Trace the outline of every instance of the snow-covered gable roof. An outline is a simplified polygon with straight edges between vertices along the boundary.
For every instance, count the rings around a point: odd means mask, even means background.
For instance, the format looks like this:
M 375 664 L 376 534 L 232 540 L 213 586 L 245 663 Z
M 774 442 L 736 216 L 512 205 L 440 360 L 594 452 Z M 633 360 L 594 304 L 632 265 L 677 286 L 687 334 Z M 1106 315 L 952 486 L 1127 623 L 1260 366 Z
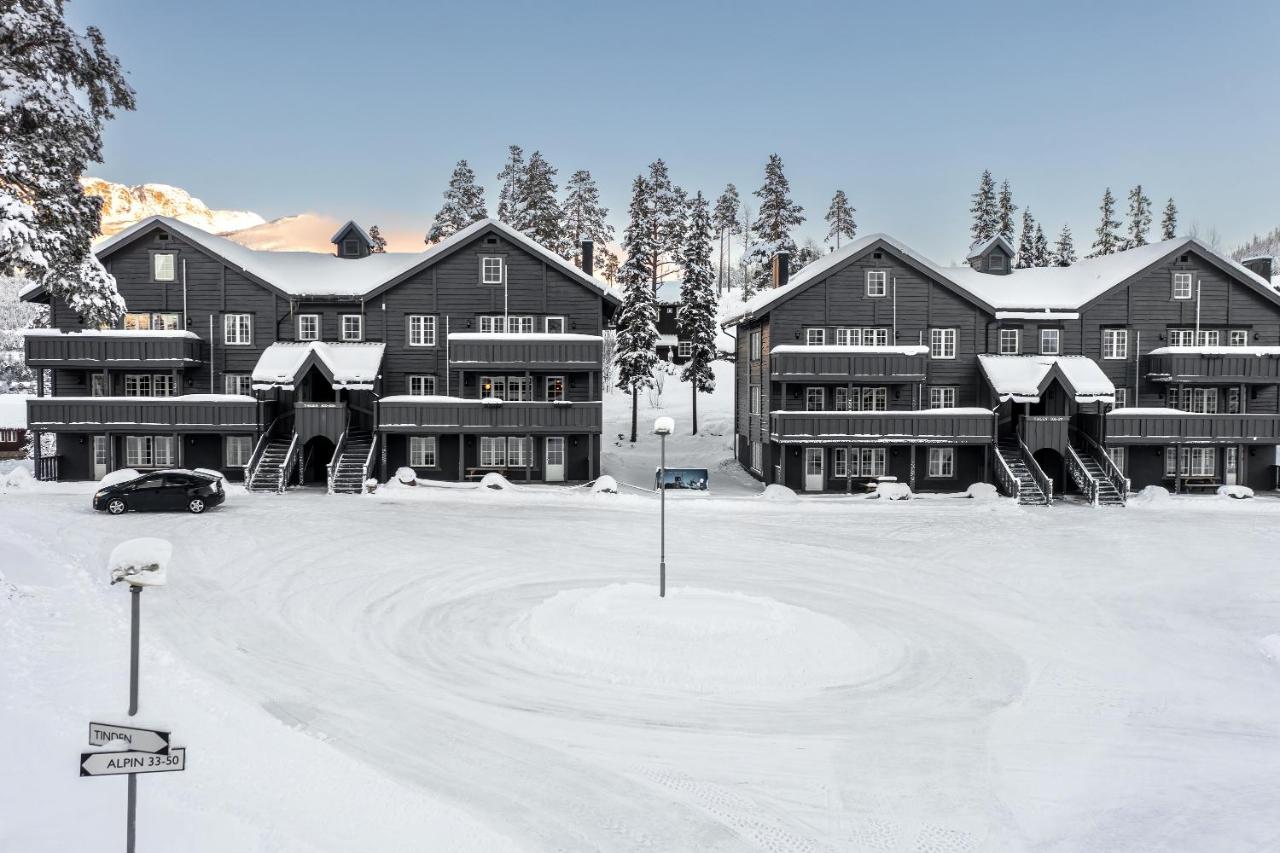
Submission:
M 1115 387 L 1096 362 L 1086 356 L 1039 356 L 1035 355 L 1007 356 L 980 354 L 978 358 L 983 372 L 999 399 L 1031 403 L 1038 402 L 1053 380 L 1057 378 L 1079 403 L 1114 401 Z
M 659 283 L 656 293 L 656 300 L 659 304 L 674 305 L 679 304 L 681 297 L 682 282 L 676 281 L 667 281 Z
M 1016 255 L 1012 246 L 1002 235 L 996 235 L 992 237 L 974 242 L 970 247 L 965 260 L 972 260 L 976 258 L 985 256 L 993 246 L 1001 246 L 1010 257 Z
M 255 388 L 264 389 L 274 387 L 293 388 L 312 365 L 316 366 L 334 388 L 371 389 L 380 369 L 385 347 L 384 343 L 333 343 L 314 341 L 310 342 L 278 342 L 270 345 L 263 352 L 253 370 L 252 379 Z
M 348 220 L 345 224 L 340 227 L 331 238 L 330 243 L 337 244 L 348 230 L 353 230 L 369 245 L 373 245 L 373 240 L 367 231 L 361 226 L 353 220 Z

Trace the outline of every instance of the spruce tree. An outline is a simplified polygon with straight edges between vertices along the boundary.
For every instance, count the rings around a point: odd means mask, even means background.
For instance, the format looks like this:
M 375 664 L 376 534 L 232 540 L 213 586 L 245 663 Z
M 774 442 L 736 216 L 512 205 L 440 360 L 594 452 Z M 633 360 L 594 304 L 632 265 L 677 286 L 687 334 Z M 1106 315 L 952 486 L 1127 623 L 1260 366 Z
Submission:
M 658 282 L 671 272 L 679 267 L 687 212 L 687 200 L 684 191 L 672 183 L 666 163 L 660 158 L 650 164 L 648 183 L 652 216 L 650 222 L 650 252 L 649 265 L 652 285 L 656 293 Z
M 1072 234 L 1069 226 L 1064 223 L 1054 247 L 1051 264 L 1062 267 L 1068 267 L 1075 263 L 1077 259 Z
M 1100 206 L 1101 220 L 1095 232 L 1095 239 L 1091 249 L 1090 258 L 1108 255 L 1117 251 L 1122 243 L 1115 230 L 1122 224 L 1115 219 L 1115 199 L 1108 186 Z
M 371 254 L 378 254 L 386 252 L 386 239 L 381 235 L 379 226 L 373 224 L 369 230 L 371 245 L 370 250 Z
M 424 242 L 430 245 L 440 242 L 475 222 L 487 217 L 483 188 L 475 184 L 475 174 L 465 159 L 459 161 L 455 167 L 444 195 L 444 204 L 436 216 Z
M 0 275 L 20 274 L 42 283 L 50 295 L 75 311 L 90 329 L 119 320 L 125 309 L 113 279 L 89 248 L 100 229 L 100 198 L 85 195 L 79 181 L 91 162 L 102 162 L 102 130 L 117 110 L 134 110 L 134 96 L 116 57 L 107 50 L 103 34 L 93 26 L 79 34 L 63 20 L 63 3 L 57 0 L 0 3 Z
M 971 236 L 973 243 L 988 240 L 998 232 L 998 218 L 997 203 L 994 180 L 989 170 L 983 170 L 978 190 L 971 196 L 972 200 L 970 211 L 972 215 Z
M 1047 240 L 1041 225 L 1038 222 L 1035 227 L 1035 231 L 1033 240 L 1032 263 L 1032 267 L 1044 267 L 1051 266 L 1053 261 L 1052 254 L 1048 245 Z
M 1015 263 L 1015 268 L 1023 269 L 1038 266 L 1035 262 L 1034 246 L 1036 223 L 1029 207 L 1023 210 L 1022 220 Z
M 526 164 L 517 198 L 512 225 L 548 249 L 565 258 L 569 258 L 570 252 L 561 227 L 562 215 L 556 196 L 557 186 L 554 179 L 557 171 L 538 151 L 534 151 Z
M 1163 240 L 1173 240 L 1177 235 L 1177 215 L 1178 211 L 1173 198 L 1170 196 L 1163 213 L 1161 227 Z
M 752 234 L 755 241 L 749 253 L 751 262 L 758 265 L 757 280 L 760 287 L 769 287 L 769 282 L 772 256 L 785 250 L 796 261 L 797 249 L 791 230 L 804 222 L 803 207 L 794 203 L 790 197 L 789 183 L 784 173 L 782 160 L 778 154 L 771 154 L 766 165 L 764 184 L 753 193 L 761 200 L 756 220 L 752 226 Z
M 1002 183 L 998 201 L 996 232 L 1012 245 L 1014 238 L 1014 215 L 1018 208 L 1013 202 L 1009 183 L 1006 179 Z
M 523 183 L 526 169 L 522 147 L 517 145 L 510 145 L 507 159 L 502 170 L 497 175 L 500 189 L 497 212 L 498 220 L 514 226 L 519 216 L 519 200 L 523 195 Z
M 601 205 L 597 185 L 588 170 L 578 170 L 573 173 L 566 185 L 567 194 L 562 207 L 564 238 L 570 249 L 572 262 L 581 266 L 581 243 L 583 239 L 591 239 L 601 254 L 602 261 L 606 245 L 614 236 L 614 229 L 606 220 L 609 211 Z
M 839 250 L 842 237 L 852 239 L 856 233 L 855 211 L 851 206 L 844 191 L 839 188 L 835 193 L 825 217 L 829 227 L 825 242 L 829 245 L 834 237 L 835 243 L 835 248 Z
M 716 308 L 717 300 L 710 260 L 712 223 L 706 200 L 699 191 L 690 204 L 690 214 L 682 257 L 683 280 L 677 318 L 679 338 L 691 343 L 691 354 L 681 373 L 681 380 L 691 383 L 692 395 L 692 434 L 698 433 L 697 394 L 714 392 L 715 380 L 712 364 L 716 355 Z
M 731 285 L 728 264 L 730 254 L 730 242 L 733 236 L 742 232 L 737 215 L 741 204 L 736 186 L 730 182 L 717 201 L 713 215 L 712 224 L 719 241 L 719 264 L 717 270 L 717 293 L 721 294 Z
M 656 348 L 658 339 L 656 298 L 651 278 L 650 261 L 652 257 L 651 240 L 653 214 L 650 188 L 644 176 L 637 176 L 634 182 L 623 246 L 627 259 L 618 272 L 624 290 L 622 304 L 616 320 L 617 332 L 614 357 L 618 387 L 630 393 L 632 399 L 631 442 L 637 441 L 638 392 L 653 386 L 653 371 L 658 361 Z
M 1131 189 L 1129 195 L 1128 232 L 1123 244 L 1124 250 L 1143 246 L 1148 243 L 1147 236 L 1152 220 L 1151 201 L 1144 193 L 1140 184 Z

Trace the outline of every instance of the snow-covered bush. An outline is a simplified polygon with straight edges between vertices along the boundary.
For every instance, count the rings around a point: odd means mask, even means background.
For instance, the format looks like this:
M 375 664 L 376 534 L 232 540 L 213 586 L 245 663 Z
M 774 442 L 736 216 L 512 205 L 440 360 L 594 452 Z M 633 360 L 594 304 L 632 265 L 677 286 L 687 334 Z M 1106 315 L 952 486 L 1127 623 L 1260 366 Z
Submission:
M 966 496 L 978 501 L 989 501 L 997 499 L 999 495 L 998 489 L 993 485 L 988 483 L 978 482 L 970 485 L 966 491 Z
M 398 468 L 395 474 L 395 479 L 401 484 L 409 486 L 417 486 L 417 479 L 415 471 L 411 468 L 406 466 Z
M 1168 502 L 1171 498 L 1170 492 L 1163 487 L 1152 485 L 1144 488 L 1129 499 L 1129 505 L 1146 506 L 1160 504 Z
M 502 475 L 497 472 L 487 472 L 480 481 L 480 486 L 488 489 L 497 490 L 504 490 L 511 487 L 511 483 Z
M 367 493 L 371 494 L 375 493 L 379 484 L 376 478 L 371 477 L 364 480 L 364 486 Z
M 618 491 L 618 484 L 615 478 L 609 475 L 603 475 L 594 480 L 590 485 L 591 492 L 598 494 L 616 494 Z
M 126 468 L 107 473 L 99 482 L 99 486 L 104 488 L 106 487 L 138 478 L 141 474 L 137 469 Z
M 773 501 L 780 501 L 784 502 L 797 500 L 798 496 L 796 492 L 790 488 L 784 485 L 775 483 L 767 485 L 762 494 L 762 499 Z
M 1254 497 L 1254 492 L 1250 487 L 1239 485 L 1224 485 L 1217 488 L 1217 496 L 1235 499 L 1249 499 Z
M 877 484 L 876 491 L 868 497 L 880 498 L 891 500 L 909 500 L 913 498 L 913 494 L 909 486 L 905 483 L 891 482 L 881 482 Z

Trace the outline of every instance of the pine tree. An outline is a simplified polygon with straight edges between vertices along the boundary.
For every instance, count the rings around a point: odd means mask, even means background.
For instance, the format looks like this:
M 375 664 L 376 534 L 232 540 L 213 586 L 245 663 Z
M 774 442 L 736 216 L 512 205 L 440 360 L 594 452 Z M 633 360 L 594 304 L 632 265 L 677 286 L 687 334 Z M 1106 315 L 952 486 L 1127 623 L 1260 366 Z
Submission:
M 683 243 L 687 206 L 687 201 L 684 191 L 672 183 L 665 162 L 660 158 L 650 164 L 648 183 L 652 216 L 650 223 L 650 254 L 649 265 L 652 285 L 656 293 L 658 282 L 679 266 Z
M 507 161 L 497 176 L 500 188 L 497 213 L 498 219 L 507 224 L 514 225 L 519 217 L 519 201 L 523 194 L 523 183 L 526 169 L 521 145 L 510 145 Z
M 755 240 L 749 252 L 750 260 L 758 265 L 757 279 L 760 287 L 767 287 L 770 274 L 772 256 L 784 250 L 795 259 L 797 246 L 791 233 L 792 229 L 804 222 L 803 207 L 794 203 L 790 197 L 789 183 L 784 173 L 782 160 L 778 154 L 771 154 L 765 168 L 765 183 L 752 194 L 761 199 L 756 221 L 752 224 L 752 233 Z M 791 269 L 798 269 L 794 262 Z
M 1170 197 L 1164 210 L 1161 226 L 1163 240 L 1170 240 L 1176 238 L 1177 234 L 1177 215 L 1178 211 L 1173 198 Z
M 1009 183 L 1006 179 L 1002 183 L 998 201 L 997 222 L 996 232 L 1012 245 L 1014 237 L 1014 215 L 1018 208 L 1013 202 Z
M 1029 207 L 1023 210 L 1021 229 L 1019 237 L 1015 267 L 1021 269 L 1037 266 L 1035 262 L 1035 247 L 1034 247 L 1036 223 Z
M 1123 249 L 1129 249 L 1143 246 L 1148 243 L 1147 236 L 1152 221 L 1151 200 L 1144 193 L 1140 184 L 1131 189 L 1129 194 L 1128 233 L 1122 245 Z
M 459 161 L 455 167 L 444 195 L 444 204 L 436 216 L 424 242 L 430 245 L 440 242 L 488 215 L 484 200 L 483 189 L 475 183 L 475 174 L 465 159 Z
M 1105 192 L 1100 208 L 1101 220 L 1095 232 L 1095 240 L 1091 248 L 1090 258 L 1108 255 L 1117 251 L 1120 245 L 1120 239 L 1116 232 L 1121 223 L 1115 219 L 1115 199 L 1108 186 Z
M 829 246 L 834 236 L 835 242 L 835 248 L 839 250 L 842 237 L 852 239 L 856 233 L 855 211 L 851 206 L 844 191 L 839 189 L 835 193 L 825 217 L 825 221 L 830 225 L 825 241 Z
M 369 230 L 369 235 L 371 242 L 370 254 L 378 254 L 386 252 L 386 239 L 381 235 L 379 226 L 373 225 Z
M 573 173 L 566 185 L 567 194 L 561 209 L 564 220 L 563 230 L 564 238 L 570 249 L 572 261 L 577 265 L 581 264 L 581 241 L 590 238 L 603 254 L 606 244 L 614 238 L 614 229 L 606 220 L 609 211 L 601 205 L 597 185 L 588 170 L 578 170 Z
M 1055 244 L 1051 260 L 1053 266 L 1068 267 L 1075 263 L 1077 259 L 1072 234 L 1069 226 L 1064 224 L 1060 232 L 1058 239 Z
M 984 170 L 980 180 L 979 189 L 971 196 L 972 204 L 970 210 L 973 217 L 971 228 L 971 238 L 974 243 L 987 240 L 998 232 L 998 213 L 994 180 L 989 170 Z
M 730 285 L 728 262 L 731 254 L 730 243 L 733 236 L 742 232 L 738 219 L 738 214 L 741 203 L 734 183 L 729 183 L 717 201 L 713 215 L 712 224 L 719 241 L 719 263 L 717 271 L 717 293 L 722 294 Z
M 742 217 L 740 231 L 743 238 L 743 250 L 739 263 L 742 278 L 741 299 L 745 302 L 751 299 L 755 292 L 751 267 L 752 215 L 750 205 L 743 202 L 741 209 Z
M 554 180 L 557 170 L 536 150 L 529 158 L 521 181 L 520 194 L 516 200 L 515 218 L 512 225 L 548 249 L 565 258 L 569 258 L 570 250 L 562 229 L 562 214 L 556 197 L 557 186 Z
M 125 310 L 114 281 L 89 249 L 100 228 L 100 199 L 85 194 L 78 180 L 92 162 L 102 162 L 102 128 L 117 110 L 134 110 L 134 93 L 99 29 L 90 26 L 80 35 L 63 20 L 63 3 L 57 0 L 0 3 L 0 275 L 19 274 L 41 281 L 51 296 L 64 302 L 92 328 L 117 321 Z
M 1053 261 L 1052 254 L 1049 248 L 1045 234 L 1040 224 L 1038 222 L 1035 227 L 1035 232 L 1032 245 L 1032 267 L 1044 267 L 1051 266 Z
M 627 227 L 624 234 L 623 246 L 627 259 L 618 272 L 624 290 L 623 301 L 616 320 L 617 332 L 614 357 L 617 373 L 617 386 L 632 394 L 631 443 L 636 442 L 638 435 L 638 392 L 653 386 L 653 371 L 658 361 L 656 348 L 658 339 L 656 298 L 651 278 L 650 264 L 653 253 L 650 244 L 653 215 L 651 189 L 643 175 L 634 180 Z
M 679 338 L 691 343 L 691 354 L 681 373 L 682 380 L 692 384 L 692 434 L 698 433 L 697 394 L 714 392 L 715 380 L 712 364 L 716 355 L 716 308 L 717 300 L 710 260 L 712 225 L 707 203 L 699 191 L 690 204 L 690 214 L 682 259 L 683 281 L 677 319 Z
M 600 274 L 604 280 L 610 284 L 615 284 L 620 270 L 620 261 L 618 255 L 606 248 L 599 248 L 597 252 L 599 259 L 599 264 Z

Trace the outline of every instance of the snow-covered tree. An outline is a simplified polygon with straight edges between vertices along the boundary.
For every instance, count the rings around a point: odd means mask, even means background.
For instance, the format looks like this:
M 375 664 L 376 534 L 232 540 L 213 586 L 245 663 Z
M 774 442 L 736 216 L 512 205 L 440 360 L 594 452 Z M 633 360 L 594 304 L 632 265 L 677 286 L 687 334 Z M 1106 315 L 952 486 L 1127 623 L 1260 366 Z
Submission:
M 1151 200 L 1144 193 L 1140 184 L 1132 188 L 1129 194 L 1129 205 L 1127 235 L 1122 245 L 1125 250 L 1146 245 L 1148 241 L 1147 237 L 1152 220 Z
M 63 19 L 63 0 L 5 0 L 0 3 L 0 275 L 22 274 L 42 281 L 50 295 L 65 302 L 91 326 L 116 322 L 125 310 L 114 281 L 90 251 L 91 240 L 99 234 L 101 199 L 85 195 L 79 181 L 91 162 L 102 162 L 102 128 L 117 110 L 133 110 L 135 99 L 115 56 L 108 51 L 102 33 L 93 26 L 78 34 Z
M 740 232 L 743 238 L 743 252 L 739 259 L 739 271 L 741 279 L 741 289 L 740 293 L 742 301 L 748 301 L 754 296 L 755 290 L 753 276 L 751 251 L 752 239 L 752 213 L 750 205 L 744 201 L 741 207 L 741 223 Z
M 381 235 L 379 226 L 373 224 L 369 230 L 371 245 L 370 252 L 373 254 L 386 253 L 386 239 Z
M 973 242 L 988 240 L 998 232 L 998 214 L 995 184 L 990 170 L 983 170 L 978 190 L 971 196 L 972 202 L 970 210 L 973 219 L 971 227 L 971 237 Z
M 1038 266 L 1035 262 L 1034 246 L 1036 223 L 1029 207 L 1023 210 L 1021 226 L 1015 263 L 1015 268 L 1023 269 Z
M 523 183 L 526 169 L 522 147 L 517 145 L 510 145 L 506 162 L 497 176 L 499 184 L 499 198 L 497 212 L 498 220 L 514 226 L 519 217 L 520 200 L 523 195 Z
M 1052 251 L 1051 265 L 1065 267 L 1070 266 L 1076 262 L 1077 258 L 1072 235 L 1069 225 L 1064 224 Z
M 475 184 L 475 174 L 465 159 L 457 162 L 444 195 L 444 203 L 428 232 L 425 242 L 429 245 L 441 242 L 475 222 L 487 217 L 483 188 Z
M 835 248 L 839 250 L 842 237 L 852 239 L 856 233 L 856 223 L 854 219 L 855 210 L 851 206 L 846 194 L 841 188 L 835 192 L 824 220 L 830 225 L 825 241 L 829 246 L 834 238 Z
M 753 243 L 748 254 L 751 262 L 757 268 L 757 280 L 760 287 L 768 287 L 772 256 L 786 250 L 796 261 L 797 249 L 791 230 L 804 222 L 803 208 L 791 199 L 789 183 L 784 173 L 782 160 L 778 154 L 771 154 L 765 168 L 764 184 L 753 193 L 761 200 L 756 220 L 752 226 Z
M 697 406 L 698 394 L 714 392 L 715 380 L 712 364 L 716 355 L 716 309 L 717 299 L 710 259 L 712 224 L 707 202 L 699 191 L 691 201 L 682 262 L 683 280 L 677 318 L 679 338 L 691 343 L 691 355 L 681 371 L 681 379 L 692 384 L 692 434 L 698 433 Z
M 562 230 L 562 215 L 557 198 L 557 186 L 554 179 L 557 171 L 538 151 L 534 151 L 526 164 L 517 201 L 517 208 L 512 225 L 548 249 L 566 258 L 570 255 L 569 246 Z
M 1108 186 L 1105 192 L 1100 207 L 1101 220 L 1095 232 L 1095 238 L 1089 257 L 1097 257 L 1112 254 L 1120 249 L 1121 241 L 1116 231 L 1122 225 L 1115 217 L 1115 199 Z
M 730 242 L 733 236 L 741 233 L 738 215 L 741 204 L 736 185 L 729 183 L 717 201 L 712 218 L 712 224 L 719 241 L 719 264 L 717 270 L 717 293 L 723 293 L 730 285 L 730 273 L 728 266 Z
M 1011 244 L 1013 244 L 1015 224 L 1014 215 L 1019 207 L 1013 203 L 1012 195 L 1008 180 L 1002 182 L 998 200 L 997 219 L 997 233 Z
M 650 244 L 653 215 L 651 200 L 651 189 L 643 175 L 634 180 L 627 227 L 624 233 L 623 247 L 627 259 L 618 272 L 624 291 L 622 303 L 616 320 L 617 332 L 614 356 L 617 387 L 628 392 L 632 397 L 631 443 L 637 441 L 638 393 L 653 386 L 653 373 L 658 361 L 656 348 L 658 339 L 656 297 L 652 282 L 650 264 L 653 254 Z
M 665 162 L 660 158 L 650 164 L 647 183 L 649 195 L 649 207 L 652 212 L 650 223 L 650 258 L 648 262 L 651 276 L 651 283 L 655 291 L 659 281 L 679 268 L 687 213 L 687 199 L 684 191 L 672 182 Z
M 812 262 L 821 258 L 828 251 L 812 237 L 808 237 L 799 245 L 789 259 L 789 271 L 795 272 Z
M 591 239 L 601 255 L 602 262 L 606 244 L 614 238 L 614 228 L 606 220 L 609 211 L 601 205 L 597 185 L 588 170 L 578 170 L 572 174 L 566 186 L 567 194 L 561 210 L 564 221 L 564 237 L 570 248 L 572 261 L 577 265 L 581 265 L 581 241 L 586 238 Z
M 1178 211 L 1173 198 L 1170 197 L 1164 209 L 1161 225 L 1162 237 L 1163 240 L 1169 240 L 1174 239 L 1177 235 L 1177 215 Z
M 615 284 L 620 270 L 620 260 L 617 254 L 605 248 L 597 248 L 598 261 L 597 265 L 601 276 L 604 280 L 610 284 Z
M 1041 225 L 1038 222 L 1035 226 L 1035 231 L 1032 244 L 1032 267 L 1044 267 L 1051 266 L 1053 261 L 1053 256 Z

